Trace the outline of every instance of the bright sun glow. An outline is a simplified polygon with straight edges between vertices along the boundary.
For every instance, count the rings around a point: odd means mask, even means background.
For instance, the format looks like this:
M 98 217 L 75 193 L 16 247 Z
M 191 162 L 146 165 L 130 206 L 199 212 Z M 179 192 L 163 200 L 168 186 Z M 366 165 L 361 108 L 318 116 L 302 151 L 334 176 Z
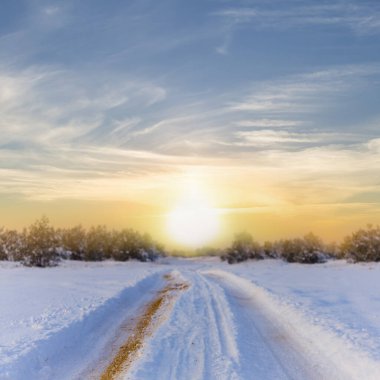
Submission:
M 167 225 L 170 236 L 178 243 L 189 246 L 196 247 L 202 246 L 212 240 L 217 234 L 219 227 L 219 222 L 217 212 L 198 194 L 193 193 L 181 201 L 173 211 L 168 214 Z

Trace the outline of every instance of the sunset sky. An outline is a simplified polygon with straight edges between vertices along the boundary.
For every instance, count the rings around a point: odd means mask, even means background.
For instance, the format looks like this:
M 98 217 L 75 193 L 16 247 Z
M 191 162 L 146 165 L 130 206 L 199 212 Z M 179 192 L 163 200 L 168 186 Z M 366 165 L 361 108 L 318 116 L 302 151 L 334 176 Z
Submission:
M 0 8 L 0 225 L 19 229 L 45 213 L 56 226 L 105 224 L 111 227 L 131 227 L 148 232 L 168 245 L 174 244 L 168 226 L 168 215 L 194 197 L 206 203 L 218 219 L 218 232 L 209 244 L 225 244 L 238 231 L 248 231 L 259 240 L 301 235 L 312 230 L 327 240 L 339 239 L 356 228 L 380 221 L 380 1 L 230 0 L 84 0 L 78 1 L 2 0 Z

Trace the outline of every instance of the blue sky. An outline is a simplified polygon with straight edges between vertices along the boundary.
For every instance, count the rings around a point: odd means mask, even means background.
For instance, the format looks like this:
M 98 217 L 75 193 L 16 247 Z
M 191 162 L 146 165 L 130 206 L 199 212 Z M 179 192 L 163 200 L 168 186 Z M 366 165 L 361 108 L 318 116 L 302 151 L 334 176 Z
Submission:
M 176 186 L 176 179 L 190 174 L 225 187 L 225 194 L 217 205 L 222 209 L 252 210 L 256 205 L 272 207 L 318 204 L 360 204 L 361 210 L 380 210 L 380 97 L 380 5 L 378 1 L 237 0 L 89 1 L 15 1 L 5 0 L 1 2 L 0 23 L 0 193 L 4 200 L 12 197 L 34 201 L 68 199 L 120 199 L 145 203 L 153 194 L 162 200 L 170 187 Z M 260 184 L 243 186 L 246 196 L 228 188 L 235 175 L 241 177 L 258 178 Z

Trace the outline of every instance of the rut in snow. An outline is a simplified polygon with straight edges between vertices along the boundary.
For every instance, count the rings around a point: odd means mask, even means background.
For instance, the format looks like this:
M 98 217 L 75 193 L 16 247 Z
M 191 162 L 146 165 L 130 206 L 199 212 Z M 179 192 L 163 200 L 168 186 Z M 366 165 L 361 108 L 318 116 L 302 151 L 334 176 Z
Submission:
M 146 305 L 143 312 L 138 318 L 127 340 L 119 349 L 117 353 L 105 370 L 101 376 L 101 380 L 113 380 L 119 377 L 120 373 L 125 373 L 133 361 L 143 348 L 146 338 L 152 335 L 155 329 L 159 326 L 171 305 L 180 291 L 186 290 L 190 285 L 184 282 L 176 281 L 172 275 L 167 274 L 163 276 L 168 283 L 163 289 L 159 291 L 154 299 Z

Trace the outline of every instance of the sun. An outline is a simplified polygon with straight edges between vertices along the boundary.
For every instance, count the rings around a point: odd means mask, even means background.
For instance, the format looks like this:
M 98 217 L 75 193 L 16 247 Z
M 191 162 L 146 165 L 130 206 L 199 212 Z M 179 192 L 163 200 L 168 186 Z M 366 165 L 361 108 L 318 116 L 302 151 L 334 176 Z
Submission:
M 198 197 L 189 197 L 184 199 L 178 204 L 176 208 L 167 215 L 167 227 L 171 238 L 180 244 L 195 248 L 204 245 L 213 239 L 217 235 L 219 228 L 219 222 L 217 212 L 214 208 L 209 205 L 205 200 Z

